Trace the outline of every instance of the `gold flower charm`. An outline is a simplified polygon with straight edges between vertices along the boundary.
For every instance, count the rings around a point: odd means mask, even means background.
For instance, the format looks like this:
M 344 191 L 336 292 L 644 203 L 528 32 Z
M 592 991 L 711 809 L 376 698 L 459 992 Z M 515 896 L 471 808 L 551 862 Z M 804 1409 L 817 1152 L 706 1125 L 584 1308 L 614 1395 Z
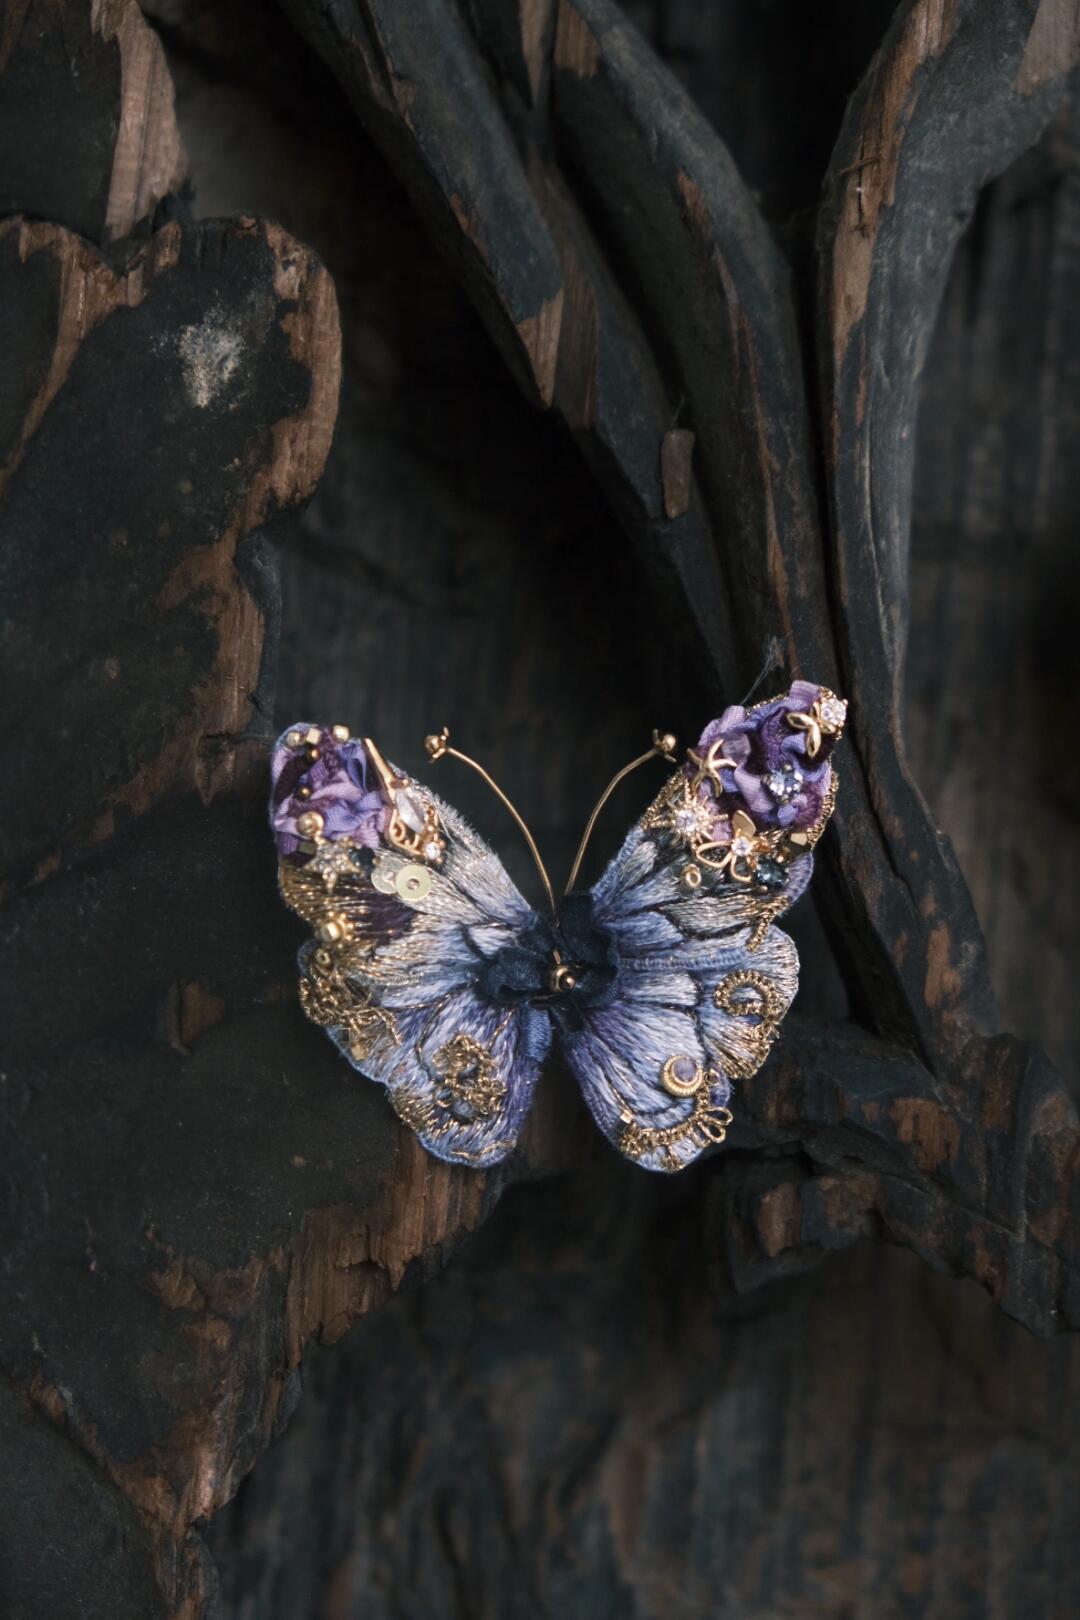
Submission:
M 740 883 L 751 883 L 755 878 L 759 856 L 771 847 L 772 840 L 768 834 L 760 834 L 750 816 L 742 810 L 736 810 L 731 817 L 732 836 L 729 843 L 717 842 L 697 847 L 695 857 L 704 864 L 719 872 L 726 872 L 731 879 Z M 720 859 L 710 859 L 707 852 L 720 849 L 726 851 Z

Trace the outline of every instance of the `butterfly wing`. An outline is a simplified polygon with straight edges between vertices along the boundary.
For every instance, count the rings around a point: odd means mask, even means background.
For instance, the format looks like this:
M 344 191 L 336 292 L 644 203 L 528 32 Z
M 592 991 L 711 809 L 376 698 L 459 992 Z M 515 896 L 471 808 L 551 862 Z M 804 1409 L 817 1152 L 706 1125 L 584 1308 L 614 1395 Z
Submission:
M 828 755 L 844 726 L 844 704 L 825 689 L 798 681 L 785 696 L 748 709 L 733 707 L 710 726 L 626 841 L 587 899 L 590 930 L 604 941 L 614 973 L 607 990 L 573 1020 L 561 1020 L 567 1055 L 598 1125 L 623 1153 L 650 1170 L 682 1169 L 727 1132 L 733 1085 L 758 1070 L 798 987 L 796 947 L 774 920 L 805 891 L 813 868 L 811 849 L 825 826 L 837 790 Z
M 386 1087 L 390 1102 L 430 1152 L 448 1161 L 483 1167 L 502 1160 L 517 1142 L 551 1035 L 546 1010 L 490 991 L 505 978 L 499 966 L 539 921 L 489 847 L 448 805 L 383 761 L 371 743 L 349 738 L 343 729 L 301 725 L 286 730 L 274 751 L 271 818 L 279 853 L 279 882 L 284 899 L 315 931 L 299 953 L 301 1006 L 328 1033 L 355 1069 Z

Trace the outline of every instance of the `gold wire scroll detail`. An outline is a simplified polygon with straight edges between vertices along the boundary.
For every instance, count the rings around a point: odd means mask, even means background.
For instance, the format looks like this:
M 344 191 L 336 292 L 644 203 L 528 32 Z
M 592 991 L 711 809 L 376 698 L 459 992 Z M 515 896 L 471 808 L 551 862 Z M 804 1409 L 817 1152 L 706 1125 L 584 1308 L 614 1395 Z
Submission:
M 782 1016 L 782 1003 L 775 986 L 766 976 L 754 970 L 739 970 L 729 974 L 717 984 L 713 995 L 714 1005 L 732 1016 L 755 1016 L 760 1018 L 763 1024 L 776 1024 Z M 757 997 L 757 1003 L 734 999 L 739 991 L 752 991 Z
M 641 1125 L 627 1113 L 620 1122 L 618 1146 L 624 1154 L 638 1161 L 660 1150 L 663 1170 L 673 1172 L 681 1168 L 676 1149 L 683 1141 L 689 1141 L 699 1149 L 711 1144 L 721 1144 L 733 1119 L 731 1111 L 710 1101 L 709 1088 L 704 1087 L 696 1093 L 692 1112 L 686 1119 L 668 1127 L 650 1127 Z
M 457 1122 L 448 1114 L 436 1108 L 433 1102 L 416 1096 L 399 1086 L 387 1088 L 391 1103 L 399 1118 L 421 1137 L 437 1139 L 446 1134 Z M 454 1160 L 473 1166 L 481 1166 L 504 1156 L 514 1144 L 511 1138 L 500 1138 L 490 1143 L 482 1151 L 472 1152 L 454 1144 Z
M 382 1038 L 398 1045 L 400 1038 L 392 1013 L 372 1004 L 370 990 L 350 984 L 344 965 L 329 951 L 323 950 L 314 953 L 299 984 L 300 1005 L 307 1016 L 320 1027 L 341 1027 L 345 1029 L 351 1054 L 359 1060 L 367 1057 Z
M 755 970 L 740 970 L 727 975 L 716 987 L 713 994 L 714 1005 L 735 1019 L 759 1019 L 757 1023 L 743 1022 L 741 1037 L 750 1051 L 730 1051 L 725 1048 L 725 1068 L 733 1079 L 748 1079 L 760 1068 L 775 1037 L 784 1012 L 783 1002 L 771 980 Z M 740 992 L 753 991 L 755 1000 L 738 999 Z
M 486 1120 L 494 1116 L 502 1106 L 507 1093 L 506 1083 L 499 1074 L 493 1053 L 466 1033 L 459 1032 L 433 1054 L 431 1066 L 441 1082 L 439 1104 L 452 1114 L 455 1102 L 464 1105 L 473 1117 Z M 440 1099 L 445 1093 L 450 1101 L 443 1103 Z

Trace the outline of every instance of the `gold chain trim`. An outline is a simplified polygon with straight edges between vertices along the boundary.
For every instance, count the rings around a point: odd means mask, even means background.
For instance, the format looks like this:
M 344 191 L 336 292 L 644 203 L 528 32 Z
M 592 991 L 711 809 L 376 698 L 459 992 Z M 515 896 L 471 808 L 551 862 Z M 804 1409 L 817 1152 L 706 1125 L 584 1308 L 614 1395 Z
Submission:
M 628 1113 L 621 1119 L 618 1140 L 619 1149 L 629 1157 L 639 1160 L 658 1150 L 662 1150 L 664 1170 L 672 1172 L 680 1169 L 680 1162 L 674 1148 L 682 1142 L 689 1139 L 697 1148 L 724 1142 L 734 1115 L 725 1107 L 715 1105 L 710 1101 L 709 1088 L 703 1087 L 695 1097 L 692 1112 L 686 1119 L 668 1127 L 650 1127 L 639 1124 Z

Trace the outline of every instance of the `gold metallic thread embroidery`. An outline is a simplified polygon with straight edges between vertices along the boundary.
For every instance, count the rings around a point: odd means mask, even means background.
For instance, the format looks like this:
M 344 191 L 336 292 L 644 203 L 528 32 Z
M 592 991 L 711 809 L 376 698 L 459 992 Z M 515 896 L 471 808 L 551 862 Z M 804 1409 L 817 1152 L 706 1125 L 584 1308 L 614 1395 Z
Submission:
M 649 1127 L 638 1124 L 628 1112 L 620 1120 L 618 1146 L 625 1155 L 639 1160 L 659 1151 L 663 1158 L 662 1169 L 673 1172 L 681 1168 L 676 1149 L 683 1141 L 689 1141 L 697 1149 L 724 1141 L 733 1116 L 728 1108 L 711 1103 L 709 1087 L 703 1087 L 696 1092 L 692 1111 L 686 1119 L 668 1127 Z
M 507 1094 L 506 1082 L 498 1072 L 492 1050 L 483 1046 L 467 1033 L 458 1032 L 432 1055 L 431 1067 L 441 1083 L 435 1101 L 460 1123 L 470 1123 L 475 1119 L 489 1119 L 499 1111 Z

